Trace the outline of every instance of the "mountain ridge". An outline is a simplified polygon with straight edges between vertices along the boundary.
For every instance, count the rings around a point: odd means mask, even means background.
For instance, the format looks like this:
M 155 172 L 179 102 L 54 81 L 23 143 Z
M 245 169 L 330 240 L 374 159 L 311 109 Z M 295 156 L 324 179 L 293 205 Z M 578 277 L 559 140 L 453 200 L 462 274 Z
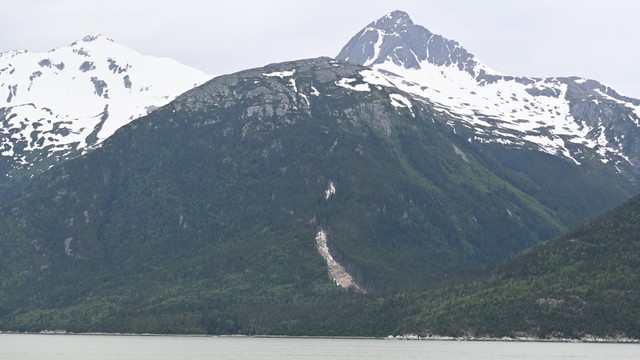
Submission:
M 7 90 L 7 96 L 0 99 L 0 121 L 2 128 L 0 135 L 0 172 L 4 173 L 0 180 L 0 190 L 9 183 L 19 183 L 29 176 L 50 166 L 58 161 L 76 156 L 97 146 L 123 125 L 165 104 L 177 95 L 208 79 L 208 75 L 169 59 L 142 55 L 117 43 L 103 35 L 97 34 L 87 36 L 66 46 L 46 52 L 13 51 L 0 54 L 0 87 Z

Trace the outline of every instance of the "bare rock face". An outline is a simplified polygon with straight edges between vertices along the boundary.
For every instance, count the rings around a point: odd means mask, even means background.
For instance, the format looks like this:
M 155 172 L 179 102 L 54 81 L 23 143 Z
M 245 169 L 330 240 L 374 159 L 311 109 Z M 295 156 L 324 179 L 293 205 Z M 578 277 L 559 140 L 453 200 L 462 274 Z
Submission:
M 408 69 L 420 69 L 423 61 L 442 66 L 454 66 L 473 75 L 478 75 L 476 69 L 476 62 L 473 55 L 469 53 L 456 42 L 432 33 L 424 27 L 414 24 L 407 13 L 400 11 L 394 11 L 389 14 L 370 24 L 353 37 L 343 48 L 335 59 L 370 66 L 390 62 Z

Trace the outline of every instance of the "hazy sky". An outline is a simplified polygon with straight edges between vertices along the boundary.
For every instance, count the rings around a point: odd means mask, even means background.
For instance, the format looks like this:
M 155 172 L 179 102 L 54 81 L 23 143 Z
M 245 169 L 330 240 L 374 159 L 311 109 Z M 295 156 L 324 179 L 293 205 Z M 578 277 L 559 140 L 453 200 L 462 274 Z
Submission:
M 488 66 L 504 74 L 541 77 L 564 76 L 580 76 L 598 80 L 629 96 L 640 98 L 640 0 L 399 0 L 391 1 L 329 0 L 317 1 L 295 0 L 234 0 L 230 1 L 180 0 L 120 0 L 98 1 L 76 0 L 2 0 L 2 20 L 0 24 L 0 52 L 17 49 L 45 51 L 66 45 L 89 34 L 101 33 L 124 45 L 144 54 L 169 57 L 212 74 L 223 74 L 276 62 L 321 56 L 335 56 L 353 35 L 369 23 L 396 9 L 407 11 L 414 21 L 433 32 L 455 40 Z

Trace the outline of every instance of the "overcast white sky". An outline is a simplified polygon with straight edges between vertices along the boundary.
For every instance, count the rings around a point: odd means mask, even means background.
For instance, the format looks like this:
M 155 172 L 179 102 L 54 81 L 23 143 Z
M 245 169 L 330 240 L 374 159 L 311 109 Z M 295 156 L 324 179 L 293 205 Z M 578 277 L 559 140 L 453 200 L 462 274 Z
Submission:
M 629 96 L 640 98 L 640 0 L 452 0 L 328 0 L 318 1 L 296 0 L 243 0 L 221 1 L 191 0 L 116 0 L 98 1 L 76 0 L 2 0 L 2 20 L 0 24 L 0 52 L 17 49 L 45 51 L 66 45 L 89 34 L 101 33 L 143 54 L 170 57 L 211 74 L 224 74 L 276 62 L 321 56 L 335 56 L 349 39 L 367 24 L 396 9 L 407 11 L 414 21 L 433 32 L 455 40 L 491 68 L 506 74 L 543 77 L 562 76 L 580 76 L 598 80 Z

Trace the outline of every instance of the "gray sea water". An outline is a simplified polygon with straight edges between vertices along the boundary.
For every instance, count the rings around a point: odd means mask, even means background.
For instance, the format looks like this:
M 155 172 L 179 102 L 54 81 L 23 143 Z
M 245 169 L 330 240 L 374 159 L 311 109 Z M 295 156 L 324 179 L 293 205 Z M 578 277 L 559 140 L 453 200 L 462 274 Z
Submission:
M 97 335 L 46 335 L 0 334 L 0 360 L 43 360 L 60 359 L 71 360 L 184 359 L 196 360 L 203 359 L 211 360 L 240 359 L 246 360 L 295 359 L 399 359 L 407 360 L 418 359 L 424 360 L 473 359 L 477 360 L 512 359 L 555 359 L 640 360 L 640 344 L 568 343 L 439 341 L 362 339 L 288 338 L 221 337 L 147 336 Z

